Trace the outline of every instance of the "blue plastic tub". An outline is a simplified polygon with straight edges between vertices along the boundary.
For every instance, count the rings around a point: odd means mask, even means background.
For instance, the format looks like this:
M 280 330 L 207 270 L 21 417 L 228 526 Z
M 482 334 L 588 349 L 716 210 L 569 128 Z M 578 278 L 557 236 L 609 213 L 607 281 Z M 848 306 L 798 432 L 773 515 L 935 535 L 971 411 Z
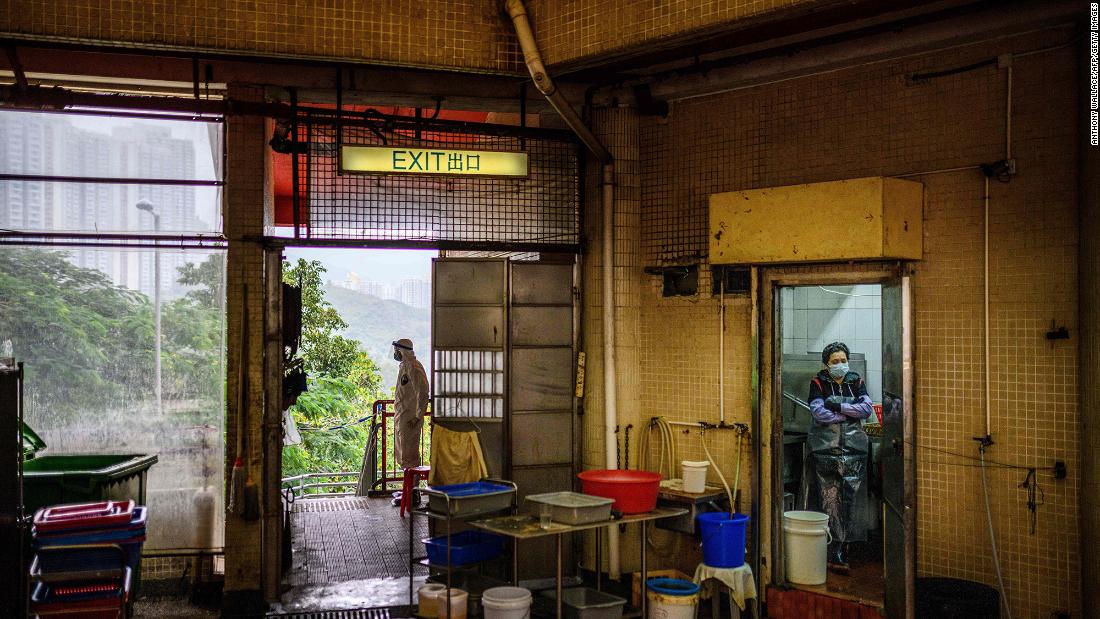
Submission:
M 430 511 L 455 518 L 463 518 L 511 508 L 515 498 L 516 489 L 514 485 L 483 481 L 469 483 L 430 487 L 420 491 L 428 497 Z
M 700 589 L 700 585 L 688 580 L 668 578 L 652 578 L 647 581 L 647 588 L 659 594 L 671 596 L 689 596 L 697 594 Z
M 731 514 L 724 512 L 716 512 L 702 513 L 697 516 L 702 539 L 704 563 L 708 566 L 722 568 L 734 568 L 744 564 L 746 529 L 749 517 L 743 514 Z
M 451 566 L 459 566 L 484 561 L 498 557 L 503 552 L 503 538 L 496 535 L 479 531 L 463 531 L 450 536 L 451 556 Z M 448 539 L 446 535 L 423 539 L 429 562 L 434 565 L 447 566 L 447 553 Z

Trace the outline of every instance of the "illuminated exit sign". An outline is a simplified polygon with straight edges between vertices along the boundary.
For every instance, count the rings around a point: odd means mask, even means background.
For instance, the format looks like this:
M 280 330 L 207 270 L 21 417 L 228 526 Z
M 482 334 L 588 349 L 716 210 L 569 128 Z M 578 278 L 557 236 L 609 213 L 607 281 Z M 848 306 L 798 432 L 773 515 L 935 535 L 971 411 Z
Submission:
M 415 148 L 375 146 L 353 146 L 343 145 L 341 149 L 341 172 L 400 174 L 457 175 L 472 175 L 502 177 L 524 177 L 528 175 L 528 154 L 523 152 Z

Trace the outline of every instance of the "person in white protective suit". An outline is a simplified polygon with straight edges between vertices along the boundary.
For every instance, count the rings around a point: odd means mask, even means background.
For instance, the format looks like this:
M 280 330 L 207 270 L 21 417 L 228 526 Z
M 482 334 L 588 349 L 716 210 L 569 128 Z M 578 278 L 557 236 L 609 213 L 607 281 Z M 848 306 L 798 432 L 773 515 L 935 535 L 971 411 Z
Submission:
M 395 424 L 395 456 L 397 463 L 404 469 L 422 465 L 419 449 L 420 438 L 430 396 L 430 388 L 424 367 L 416 358 L 411 340 L 403 338 L 393 342 L 394 352 L 394 359 L 400 362 L 394 396 Z

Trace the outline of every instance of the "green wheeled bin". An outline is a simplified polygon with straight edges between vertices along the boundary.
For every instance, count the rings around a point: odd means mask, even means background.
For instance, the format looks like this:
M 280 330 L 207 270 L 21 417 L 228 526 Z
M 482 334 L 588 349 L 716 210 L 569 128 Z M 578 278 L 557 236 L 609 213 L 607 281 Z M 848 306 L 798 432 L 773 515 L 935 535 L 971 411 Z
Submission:
M 37 451 L 45 447 L 45 443 L 28 427 L 24 425 L 25 459 L 23 463 L 23 482 L 24 512 L 30 518 L 42 507 L 70 503 L 89 503 L 107 500 L 132 500 L 139 505 L 146 505 L 147 470 L 158 461 L 157 455 L 130 454 L 77 454 L 35 455 Z M 140 561 L 133 571 L 132 590 L 136 595 L 140 585 L 141 575 Z

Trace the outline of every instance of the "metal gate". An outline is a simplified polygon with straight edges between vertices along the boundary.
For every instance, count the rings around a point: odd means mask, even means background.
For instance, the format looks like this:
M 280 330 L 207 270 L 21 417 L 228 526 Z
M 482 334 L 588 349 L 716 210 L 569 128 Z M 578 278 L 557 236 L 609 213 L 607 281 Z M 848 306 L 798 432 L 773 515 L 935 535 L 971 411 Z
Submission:
M 477 429 L 491 474 L 515 480 L 521 499 L 528 494 L 572 489 L 575 470 L 574 449 L 574 364 L 575 353 L 574 304 L 574 264 L 483 258 L 439 258 L 433 262 L 433 421 L 455 430 Z M 519 561 L 520 575 L 525 578 L 551 575 L 553 540 L 525 541 Z

